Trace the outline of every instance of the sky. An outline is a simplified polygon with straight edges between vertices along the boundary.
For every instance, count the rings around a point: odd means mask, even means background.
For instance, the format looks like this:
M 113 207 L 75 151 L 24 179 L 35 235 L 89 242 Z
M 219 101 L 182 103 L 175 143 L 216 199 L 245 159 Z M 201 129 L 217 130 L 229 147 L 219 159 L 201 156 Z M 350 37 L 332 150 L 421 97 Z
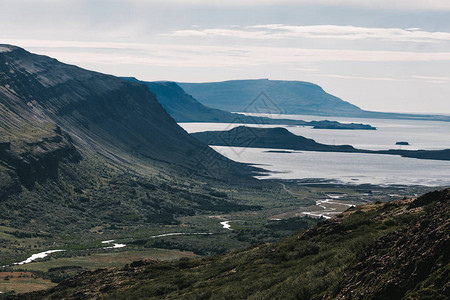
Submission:
M 35 53 L 51 56 L 65 63 L 75 64 L 88 69 L 119 76 L 132 76 L 146 81 L 163 80 L 190 82 L 206 82 L 236 79 L 252 79 L 261 78 L 308 81 L 318 84 L 326 91 L 367 110 L 383 111 L 450 114 L 450 0 L 225 0 L 39 0 L 0 0 L 0 43 L 17 45 Z

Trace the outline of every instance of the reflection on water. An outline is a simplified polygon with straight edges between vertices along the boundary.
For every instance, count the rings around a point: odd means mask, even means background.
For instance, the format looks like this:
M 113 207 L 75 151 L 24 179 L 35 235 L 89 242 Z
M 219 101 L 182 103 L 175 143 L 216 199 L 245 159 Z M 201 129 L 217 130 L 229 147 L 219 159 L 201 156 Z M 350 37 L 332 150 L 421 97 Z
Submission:
M 435 149 L 450 149 L 450 122 L 428 121 L 369 119 L 339 118 L 331 117 L 304 116 L 287 115 L 290 117 L 305 120 L 336 120 L 346 123 L 362 123 L 369 124 L 377 128 L 377 130 L 344 130 L 314 129 L 311 127 L 279 125 L 246 125 L 246 126 L 269 127 L 283 127 L 295 134 L 311 138 L 320 143 L 335 145 L 341 145 L 348 144 L 357 148 L 374 150 L 403 149 L 413 150 L 422 149 L 426 150 Z M 179 123 L 188 133 L 214 130 L 228 130 L 244 124 L 208 123 Z M 401 141 L 409 142 L 410 146 L 399 146 L 394 144 Z
M 343 183 L 358 184 L 371 183 L 369 184 L 392 185 L 398 184 L 405 185 L 450 186 L 450 161 L 423 160 L 390 155 L 350 153 L 332 153 L 307 151 L 287 153 L 269 152 L 265 149 L 258 148 L 232 149 L 236 147 L 211 146 L 218 152 L 236 161 L 253 164 L 261 164 L 263 168 L 271 171 L 270 175 L 259 178 L 274 179 L 298 179 L 302 178 L 337 179 Z
M 450 161 L 422 160 L 389 155 L 295 151 L 283 152 L 276 148 L 272 153 L 269 149 L 239 148 L 233 151 L 233 147 L 212 146 L 218 151 L 233 160 L 253 164 L 262 164 L 264 168 L 272 172 L 268 176 L 261 178 L 295 179 L 310 178 L 331 180 L 336 179 L 344 183 L 361 184 L 366 183 L 388 185 L 396 184 L 415 185 L 444 186 L 450 185 Z M 315 120 L 332 120 L 349 123 L 364 123 L 377 127 L 377 130 L 340 130 L 314 129 L 310 127 L 274 125 L 246 125 L 262 127 L 283 127 L 295 134 L 311 138 L 321 143 L 334 145 L 349 144 L 357 148 L 374 150 L 387 149 L 450 149 L 450 122 L 405 120 L 344 118 L 292 115 L 280 115 L 279 118 L 287 118 L 310 121 Z M 188 132 L 196 132 L 216 130 L 228 130 L 244 124 L 208 123 L 179 123 Z M 404 146 L 394 145 L 400 141 L 409 142 L 410 146 Z

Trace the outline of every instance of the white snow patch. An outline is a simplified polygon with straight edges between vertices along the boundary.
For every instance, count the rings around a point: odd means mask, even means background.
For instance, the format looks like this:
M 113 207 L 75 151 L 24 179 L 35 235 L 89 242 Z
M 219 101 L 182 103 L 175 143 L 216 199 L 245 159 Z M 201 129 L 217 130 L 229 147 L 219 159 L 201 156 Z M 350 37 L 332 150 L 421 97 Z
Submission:
M 114 243 L 113 246 L 103 247 L 103 249 L 111 249 L 122 248 L 126 246 L 126 244 Z M 107 241 L 103 241 L 100 243 L 106 244 L 110 244 L 114 242 L 116 240 L 105 240 Z
M 231 227 L 232 226 L 228 223 L 231 221 L 222 221 L 224 222 L 220 222 L 220 223 L 224 229 L 232 230 Z
M 116 240 L 107 240 L 105 241 L 101 241 L 101 243 L 105 244 L 109 244 L 115 241 Z
M 30 263 L 38 259 L 47 257 L 49 254 L 59 252 L 66 251 L 64 250 L 50 250 L 43 252 L 35 254 L 34 254 L 25 260 L 21 262 L 17 262 L 12 264 L 13 265 L 21 265 Z
M 102 249 L 113 249 L 126 247 L 126 244 L 115 243 L 113 246 L 105 247 Z

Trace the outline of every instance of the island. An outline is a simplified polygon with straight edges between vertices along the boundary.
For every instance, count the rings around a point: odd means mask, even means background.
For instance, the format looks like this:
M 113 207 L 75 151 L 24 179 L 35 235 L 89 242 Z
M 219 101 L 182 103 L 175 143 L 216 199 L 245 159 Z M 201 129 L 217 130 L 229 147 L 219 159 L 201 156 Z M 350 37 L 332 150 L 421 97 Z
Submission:
M 436 150 L 404 150 L 400 149 L 374 150 L 359 149 L 355 148 L 351 145 L 330 145 L 318 143 L 315 140 L 296 135 L 284 128 L 279 127 L 273 128 L 239 126 L 227 131 L 210 131 L 194 133 L 190 134 L 205 144 L 220 146 L 245 147 L 256 148 L 279 149 L 286 151 L 293 150 L 309 151 L 330 152 L 360 153 L 375 154 L 397 155 L 405 157 L 421 159 L 442 160 L 450 160 L 450 149 Z

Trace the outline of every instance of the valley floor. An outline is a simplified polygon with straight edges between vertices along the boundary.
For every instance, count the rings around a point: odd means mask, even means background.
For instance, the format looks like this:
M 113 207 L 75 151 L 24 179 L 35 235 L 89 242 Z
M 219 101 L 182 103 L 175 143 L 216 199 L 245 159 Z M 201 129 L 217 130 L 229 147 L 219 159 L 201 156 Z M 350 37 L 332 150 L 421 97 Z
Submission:
M 209 256 L 247 247 L 251 245 L 276 241 L 297 231 L 306 229 L 320 221 L 331 217 L 353 206 L 379 201 L 385 202 L 406 197 L 410 198 L 436 188 L 413 186 L 396 186 L 392 187 L 336 185 L 322 182 L 305 184 L 301 181 L 267 181 L 261 181 L 259 186 L 233 186 L 215 183 L 218 191 L 235 203 L 257 206 L 262 209 L 220 213 L 200 214 L 176 218 L 179 224 L 164 225 L 158 224 L 119 226 L 112 223 L 104 223 L 100 226 L 92 227 L 88 232 L 68 233 L 45 235 L 3 226 L 0 227 L 0 237 L 3 243 L 0 253 L 2 268 L 0 290 L 3 294 L 18 293 L 44 289 L 87 270 L 115 267 L 121 267 L 134 261 L 145 259 L 158 260 L 172 260 L 184 257 Z M 45 257 L 26 264 L 14 265 L 12 263 L 24 261 L 34 254 L 58 248 L 65 251 L 52 253 Z

